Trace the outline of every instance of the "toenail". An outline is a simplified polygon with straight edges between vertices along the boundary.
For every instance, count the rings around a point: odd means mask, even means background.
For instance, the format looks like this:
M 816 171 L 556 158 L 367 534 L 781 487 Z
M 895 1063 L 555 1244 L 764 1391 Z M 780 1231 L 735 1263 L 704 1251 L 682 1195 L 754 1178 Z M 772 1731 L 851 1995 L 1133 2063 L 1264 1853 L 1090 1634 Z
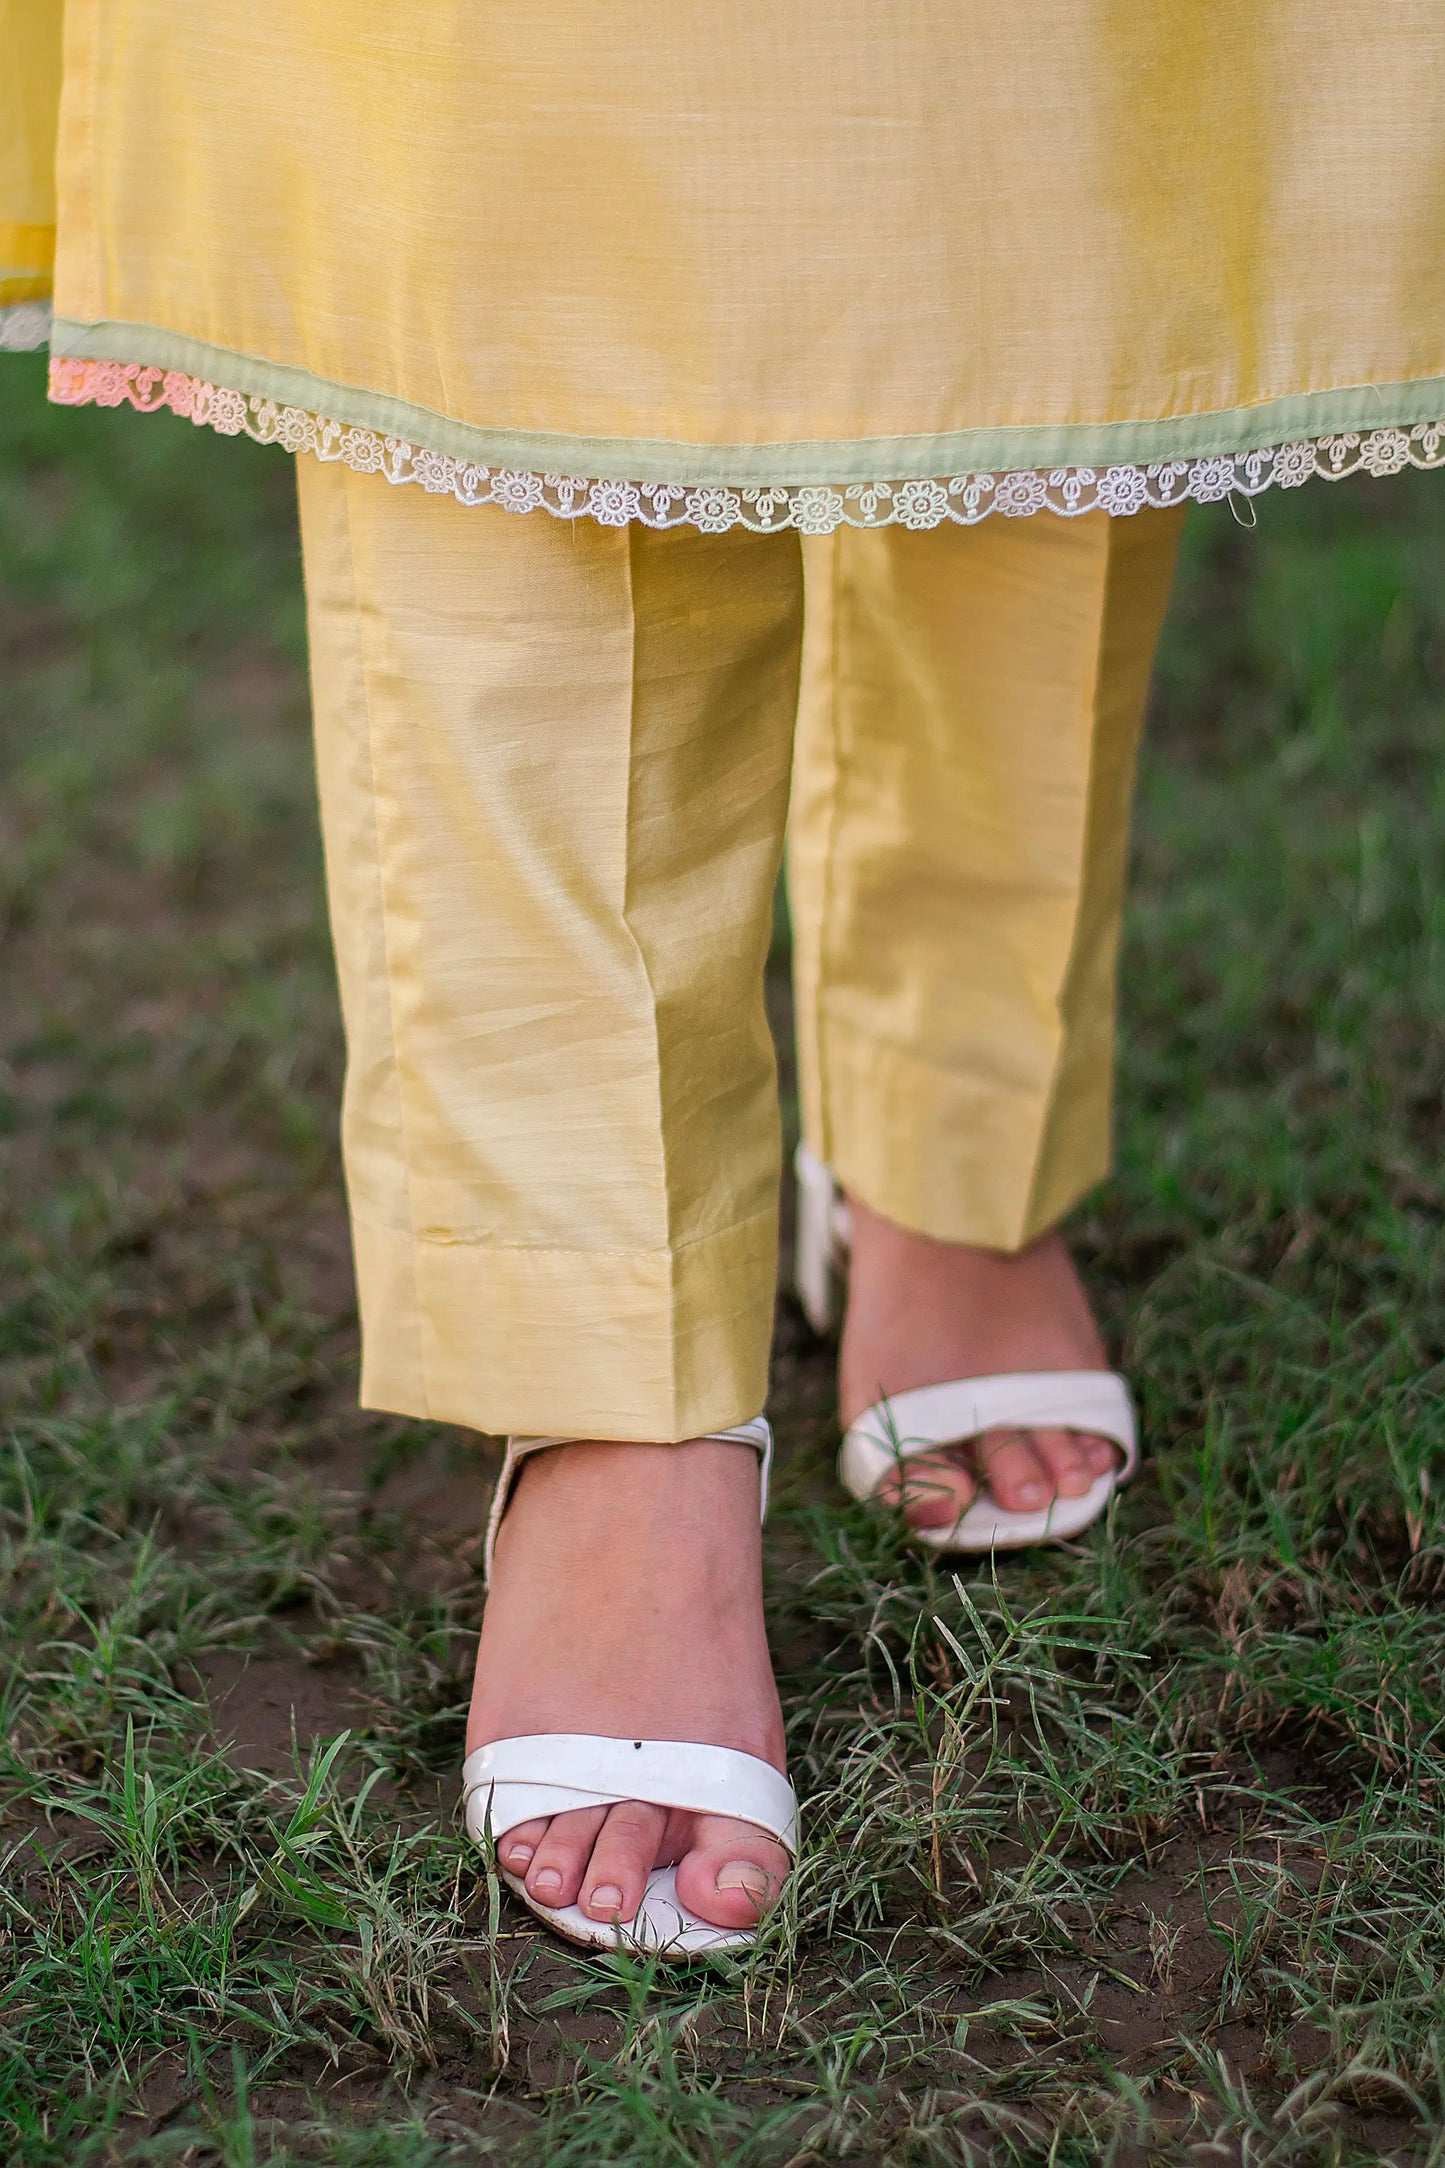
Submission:
M 515 1867 L 524 1867 L 533 1859 L 535 1847 L 523 1842 L 509 1847 L 507 1855 L 509 1863 Z
M 550 1896 L 560 1891 L 562 1884 L 562 1877 L 559 1871 L 553 1868 L 543 1868 L 533 1876 L 529 1885 L 535 1895 Z
M 601 1885 L 592 1891 L 587 1901 L 589 1910 L 602 1913 L 606 1917 L 614 1917 L 620 1912 L 622 1903 L 622 1892 L 616 1885 Z
M 734 1861 L 724 1865 L 717 1874 L 715 1887 L 719 1890 L 741 1889 L 756 1900 L 764 1898 L 771 1892 L 772 1880 L 765 1870 L 755 1863 L 746 1861 Z
M 1021 1507 L 1040 1507 L 1046 1502 L 1049 1494 L 1045 1486 L 1037 1482 L 1026 1482 L 1018 1486 L 1017 1495 Z

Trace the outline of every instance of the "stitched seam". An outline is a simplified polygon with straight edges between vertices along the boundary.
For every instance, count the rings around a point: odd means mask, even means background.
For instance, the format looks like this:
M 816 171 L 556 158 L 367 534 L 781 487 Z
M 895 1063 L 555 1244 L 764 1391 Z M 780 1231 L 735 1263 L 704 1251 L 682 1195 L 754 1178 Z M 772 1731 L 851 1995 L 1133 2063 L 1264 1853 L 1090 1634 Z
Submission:
M 1075 915 L 1052 991 L 1058 1025 L 1056 1046 L 1036 1132 L 1032 1172 L 1027 1194 L 1025 1225 L 1035 1227 L 1045 1147 L 1057 1110 L 1061 1075 L 1065 1066 L 1067 1027 L 1063 1013 L 1063 997 L 1074 964 L 1083 917 L 1099 739 L 1099 711 L 1111 596 L 1115 572 L 1114 528 L 1111 520 L 1104 527 L 1102 576 L 1100 580 L 1093 666 L 1083 687 L 1081 719 L 1087 751 L 1081 794 L 1082 812 L 1078 830 L 1078 847 L 1073 888 Z
M 353 484 L 345 474 L 340 478 L 358 668 L 366 733 L 366 756 L 369 785 L 368 809 L 373 843 L 373 876 L 377 895 L 385 972 L 385 1010 L 389 1050 L 396 1091 L 402 1162 L 403 1189 L 411 1234 L 410 1253 L 414 1333 L 423 1400 L 430 1407 L 431 1397 L 417 1252 L 419 1241 L 413 1197 L 407 1097 L 399 1056 L 393 998 L 394 973 L 378 792 L 367 630 L 360 597 L 351 498 Z
M 510 1243 L 493 1240 L 483 1229 L 475 1232 L 413 1228 L 409 1237 L 413 1242 L 439 1248 L 462 1247 L 484 1248 L 506 1254 L 584 1258 L 595 1257 L 641 1259 L 681 1258 L 691 1251 L 721 1241 L 748 1228 L 772 1223 L 773 1213 L 769 1210 L 682 1242 L 644 1249 L 603 1246 L 585 1249 L 556 1245 Z M 371 1228 L 378 1223 L 364 1221 Z
M 385 393 L 315 375 L 304 368 L 202 341 L 160 325 L 59 315 L 51 343 L 57 359 L 144 368 L 151 376 L 251 399 L 292 421 L 320 415 L 408 454 L 416 450 L 482 471 L 599 479 L 611 486 L 652 485 L 669 491 L 804 490 L 818 497 L 842 488 L 887 488 L 943 476 L 1003 488 L 1013 510 L 1014 485 L 1061 491 L 1117 474 L 1137 481 L 1184 467 L 1270 459 L 1277 451 L 1423 423 L 1440 430 L 1445 376 L 1336 385 L 1281 392 L 1222 408 L 1136 415 L 1118 420 L 1002 424 L 837 438 L 777 438 L 753 434 L 728 442 L 488 428 Z
M 623 891 L 620 918 L 630 940 L 647 989 L 653 1043 L 656 1102 L 656 1135 L 666 1241 L 659 1249 L 641 1254 L 668 1257 L 670 1266 L 667 1283 L 667 1321 L 670 1406 L 675 1414 L 678 1405 L 676 1247 L 672 1244 L 673 1199 L 663 1067 L 663 1054 L 656 989 L 649 961 L 630 916 L 633 863 L 633 799 L 637 760 L 638 692 L 638 624 L 636 558 L 638 543 L 635 525 L 627 525 L 624 552 L 629 617 L 630 659 L 628 686 L 628 721 L 623 819 Z
M 828 803 L 818 887 L 817 942 L 813 992 L 813 1056 L 816 1066 L 821 1130 L 817 1156 L 830 1167 L 835 1149 L 830 1069 L 826 1052 L 825 1015 L 825 988 L 835 948 L 834 904 L 837 876 L 838 840 L 842 822 L 843 769 L 841 678 L 841 536 L 834 535 L 828 545 L 828 679 L 825 702 L 829 760 Z

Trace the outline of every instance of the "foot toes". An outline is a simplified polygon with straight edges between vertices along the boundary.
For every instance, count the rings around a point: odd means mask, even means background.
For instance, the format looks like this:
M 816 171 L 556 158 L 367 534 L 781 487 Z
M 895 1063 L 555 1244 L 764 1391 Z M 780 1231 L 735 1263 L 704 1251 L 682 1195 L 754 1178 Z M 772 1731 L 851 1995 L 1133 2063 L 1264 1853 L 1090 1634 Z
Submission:
M 1070 1498 L 1082 1496 L 1091 1488 L 1097 1474 L 1090 1446 L 1100 1442 L 1074 1430 L 1038 1430 L 1032 1434 L 1034 1448 L 1053 1482 L 1056 1496 Z
M 528 1893 L 542 1904 L 554 1908 L 576 1903 L 596 1840 L 606 1818 L 605 1807 L 571 1811 L 551 1817 L 524 1877 Z
M 917 1455 L 886 1479 L 878 1494 L 888 1502 L 901 1505 L 909 1525 L 922 1528 L 953 1526 L 971 1502 L 977 1489 L 975 1478 L 958 1448 Z
M 1045 1508 L 1056 1494 L 1053 1474 L 1035 1449 L 1031 1432 L 1014 1429 L 988 1431 L 974 1441 L 973 1450 L 981 1478 L 1000 1506 L 1011 1512 L 1032 1512 Z
M 1123 1467 L 1123 1455 L 1119 1446 L 1112 1440 L 1099 1436 L 1085 1434 L 1080 1436 L 1080 1442 L 1092 1473 L 1096 1479 L 1098 1475 Z
M 982 1483 L 1006 1512 L 1043 1511 L 1054 1499 L 1084 1496 L 1101 1474 L 1118 1465 L 1118 1449 L 1107 1439 L 1070 1430 L 999 1429 L 984 1434 L 970 1445 L 917 1455 L 887 1477 L 878 1492 L 881 1499 L 901 1506 L 909 1525 L 920 1528 L 952 1527 L 967 1509 Z
M 529 1895 L 552 1910 L 575 1904 L 596 1922 L 628 1924 L 635 1918 L 653 1868 L 671 1852 L 676 1856 L 679 1900 L 708 1924 L 734 1929 L 751 1927 L 777 1898 L 790 1864 L 785 1849 L 751 1825 L 716 1816 L 669 1816 L 667 1810 L 640 1802 L 627 1802 L 613 1808 L 580 1810 L 522 1825 L 507 1833 L 498 1850 L 503 1863 L 514 1873 L 513 1853 L 533 1849 L 524 1879 Z M 669 1846 L 668 1835 L 673 1826 L 679 1841 Z
M 498 1845 L 498 1857 L 505 1868 L 519 1876 L 524 1877 L 549 1826 L 548 1819 L 542 1818 L 520 1824 L 508 1831 Z
M 582 1910 L 595 1920 L 629 1922 L 634 1918 L 646 1889 L 648 1878 L 656 1862 L 668 1820 L 666 1808 L 629 1800 L 610 1809 L 594 1842 L 578 1901 Z
M 1057 1498 L 1076 1498 L 1085 1495 L 1100 1475 L 1118 1464 L 1117 1448 L 1102 1438 L 1069 1430 L 993 1430 L 975 1441 L 974 1450 L 983 1480 L 998 1503 L 1009 1512 L 1041 1511 Z
M 692 1912 L 710 1924 L 726 1928 L 751 1928 L 779 1897 L 790 1867 L 786 1850 L 752 1825 L 714 1816 L 698 1816 L 691 1846 L 678 1864 L 676 1879 L 679 1898 Z

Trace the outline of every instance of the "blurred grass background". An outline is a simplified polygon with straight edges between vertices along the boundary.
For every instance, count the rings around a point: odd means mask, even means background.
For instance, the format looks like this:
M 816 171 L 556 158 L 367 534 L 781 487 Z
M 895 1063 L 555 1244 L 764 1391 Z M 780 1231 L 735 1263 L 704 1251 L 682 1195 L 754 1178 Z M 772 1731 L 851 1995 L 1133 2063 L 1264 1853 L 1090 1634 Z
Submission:
M 669 2163 L 1445 2162 L 1445 1729 L 1440 1369 L 1445 825 L 1438 746 L 1445 675 L 1445 483 L 1423 475 L 1312 488 L 1194 514 L 1156 685 L 1125 966 L 1119 1171 L 1073 1229 L 1112 1338 L 1142 1395 L 1153 1460 L 1108 1529 L 1075 1550 L 940 1576 L 832 1492 L 829 1359 L 783 1309 L 774 1393 L 786 1460 L 769 1555 L 774 1638 L 813 1844 L 794 1903 L 748 1965 L 686 1976 L 566 1954 L 534 1936 L 459 1842 L 452 1810 L 490 1460 L 461 1434 L 361 1416 L 334 1122 L 341 1051 L 320 884 L 290 461 L 165 420 L 46 407 L 39 361 L 0 363 L 0 1165 L 0 1561 L 5 1589 L 0 2127 L 7 2161 L 33 2163 Z

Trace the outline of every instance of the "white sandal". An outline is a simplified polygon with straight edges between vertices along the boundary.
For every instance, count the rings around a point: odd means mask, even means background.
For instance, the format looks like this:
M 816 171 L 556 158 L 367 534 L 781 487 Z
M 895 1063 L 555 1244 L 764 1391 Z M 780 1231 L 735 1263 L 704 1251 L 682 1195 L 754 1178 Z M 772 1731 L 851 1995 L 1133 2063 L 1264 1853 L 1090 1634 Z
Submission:
M 998 1428 L 1064 1428 L 1105 1437 L 1122 1449 L 1123 1464 L 1100 1475 L 1081 1497 L 1054 1499 L 1045 1509 L 1010 1513 L 982 1488 L 954 1525 L 938 1528 L 910 1527 L 910 1539 L 936 1552 L 983 1552 L 1068 1540 L 1100 1517 L 1114 1491 L 1133 1476 L 1138 1466 L 1137 1424 L 1126 1382 L 1113 1372 L 1056 1371 L 1004 1374 L 951 1381 L 898 1394 L 867 1409 L 843 1436 L 838 1465 L 839 1479 L 854 1498 L 867 1501 L 900 1463 Z M 796 1153 L 795 1287 L 806 1316 L 820 1334 L 834 1329 L 840 1313 L 851 1235 L 848 1207 L 831 1172 L 804 1144 Z
M 796 1855 L 799 1829 L 796 1799 L 790 1784 L 769 1762 L 737 1750 L 702 1744 L 590 1735 L 548 1734 L 505 1739 L 479 1748 L 465 1759 L 462 1775 L 467 1832 L 477 1843 L 500 1843 L 517 1824 L 577 1809 L 636 1801 L 748 1821 Z M 577 1945 L 601 1949 L 624 1947 L 675 1958 L 707 1955 L 745 1948 L 756 1938 L 753 1929 L 731 1930 L 708 1923 L 690 1911 L 677 1896 L 674 1867 L 653 1869 L 637 1914 L 628 1922 L 598 1922 L 575 1906 L 548 1907 L 530 1895 L 522 1878 L 502 1869 L 502 1879 L 535 1916 Z M 496 1537 L 523 1458 L 536 1451 L 571 1441 L 559 1437 L 510 1438 L 486 1533 L 485 1566 L 489 1582 Z M 770 1424 L 762 1417 L 713 1437 L 751 1445 L 760 1457 L 761 1511 L 766 1514 L 772 1443 Z

